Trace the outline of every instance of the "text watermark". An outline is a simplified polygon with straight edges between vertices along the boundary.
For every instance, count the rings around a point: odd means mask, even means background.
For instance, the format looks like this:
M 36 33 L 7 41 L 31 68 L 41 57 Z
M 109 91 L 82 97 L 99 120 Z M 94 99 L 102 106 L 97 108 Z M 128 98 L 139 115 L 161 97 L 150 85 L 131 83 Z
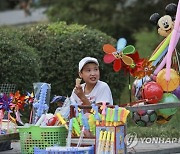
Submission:
M 126 143 L 127 148 L 131 148 L 135 147 L 138 143 L 139 141 L 139 143 L 148 144 L 167 144 L 180 143 L 180 138 L 173 138 L 157 137 L 142 137 L 144 138 L 140 137 L 138 138 L 137 134 L 135 133 L 129 133 L 131 134 L 127 134 L 124 139 L 125 145 Z

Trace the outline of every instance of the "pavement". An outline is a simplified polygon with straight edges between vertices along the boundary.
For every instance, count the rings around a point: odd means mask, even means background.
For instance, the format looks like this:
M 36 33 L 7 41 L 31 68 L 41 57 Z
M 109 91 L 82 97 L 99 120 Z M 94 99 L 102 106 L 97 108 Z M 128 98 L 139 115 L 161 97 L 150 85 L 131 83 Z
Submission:
M 180 154 L 180 143 L 167 143 L 163 144 L 155 143 L 154 144 L 142 143 L 138 142 L 138 144 L 132 148 L 128 149 L 127 148 L 128 154 Z M 0 154 L 21 154 L 20 146 L 20 142 L 18 141 L 12 141 L 11 146 L 14 149 L 0 152 Z
M 23 10 L 21 9 L 9 10 L 1 12 L 0 13 L 0 26 L 11 25 L 21 25 L 33 23 L 40 22 L 46 22 L 48 19 L 46 15 L 45 14 L 46 8 L 36 8 L 38 9 L 32 8 L 31 10 L 31 14 L 30 16 L 26 16 Z
M 180 154 L 180 143 L 163 143 L 165 144 L 161 143 L 144 143 L 138 142 L 138 144 L 134 147 L 127 150 L 128 152 L 128 154 L 135 154 L 133 153 L 140 154 L 178 154 L 178 153 Z

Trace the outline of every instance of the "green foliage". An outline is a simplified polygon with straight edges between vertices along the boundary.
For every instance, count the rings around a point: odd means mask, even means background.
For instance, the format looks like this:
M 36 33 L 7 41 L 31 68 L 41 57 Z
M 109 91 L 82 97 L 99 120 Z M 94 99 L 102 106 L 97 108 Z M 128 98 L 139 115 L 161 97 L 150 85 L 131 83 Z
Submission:
M 149 127 L 140 127 L 134 124 L 130 118 L 128 120 L 128 133 L 133 133 L 135 132 L 138 136 L 139 137 L 151 137 L 153 136 L 158 137 L 162 137 L 167 138 L 167 137 L 171 138 L 175 137 L 180 136 L 179 127 L 180 129 L 180 120 L 179 118 L 180 114 L 180 110 L 179 108 L 177 112 L 173 117 L 168 123 L 160 125 L 159 124 L 155 124 Z
M 153 13 L 157 12 L 161 15 L 165 15 L 165 6 L 168 4 L 173 2 L 177 4 L 179 0 L 173 0 L 169 1 L 159 0 L 154 1 L 154 0 L 143 1 L 139 0 L 132 1 L 132 0 L 103 0 L 99 1 L 95 0 L 81 0 L 77 1 L 71 0 L 53 0 L 49 2 L 49 8 L 47 13 L 51 21 L 65 21 L 69 24 L 73 23 L 84 24 L 100 30 L 111 36 L 115 38 L 124 37 L 131 42 L 132 41 L 132 36 L 134 32 L 141 30 L 142 27 L 148 27 L 149 30 L 154 26 L 149 23 L 149 18 Z M 42 2 L 48 0 L 41 0 Z
M 85 28 L 87 26 L 81 26 L 77 24 L 72 24 L 71 26 L 67 26 L 66 22 L 64 22 L 56 23 L 58 22 L 51 24 L 48 26 L 48 30 L 55 33 L 56 34 L 60 35 L 65 34 L 70 34 L 75 32 L 79 32 Z
M 1 37 L 0 44 L 0 51 L 1 57 L 0 55 L 1 68 L 0 77 L 1 83 L 12 83 L 17 85 L 17 89 L 20 90 L 32 90 L 32 83 L 39 80 L 39 63 L 36 53 L 35 55 L 35 50 L 24 42 L 19 39 L 20 35 L 13 29 L 2 27 L 4 28 L 0 28 L 0 39 Z
M 41 61 L 40 70 L 41 70 L 40 77 L 40 81 L 43 82 L 51 83 L 52 91 L 51 95 L 66 95 L 70 96 L 75 84 L 75 80 L 78 76 L 78 64 L 81 59 L 86 56 L 92 56 L 97 58 L 100 64 L 101 80 L 108 83 L 112 91 L 115 103 L 119 102 L 120 95 L 126 84 L 124 77 L 122 72 L 116 73 L 113 70 L 112 65 L 104 64 L 103 59 L 104 53 L 102 48 L 105 43 L 115 44 L 116 40 L 97 30 L 93 29 L 88 29 L 87 27 L 74 24 L 70 25 L 66 25 L 63 21 L 59 23 L 55 23 L 44 25 L 36 25 L 29 27 L 21 28 L 22 35 L 21 39 L 27 43 L 30 47 L 35 48 L 39 56 Z
M 149 58 L 155 49 L 160 43 L 164 38 L 157 33 L 157 30 L 154 29 L 150 31 L 146 28 L 143 28 L 142 30 L 133 34 L 133 36 L 135 40 L 136 41 L 135 46 L 139 53 L 142 58 Z

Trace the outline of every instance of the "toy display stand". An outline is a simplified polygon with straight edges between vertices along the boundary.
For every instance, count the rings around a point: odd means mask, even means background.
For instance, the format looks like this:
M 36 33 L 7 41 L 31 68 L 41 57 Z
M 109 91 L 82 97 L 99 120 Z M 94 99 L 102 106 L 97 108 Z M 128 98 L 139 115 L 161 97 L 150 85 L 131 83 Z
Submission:
M 99 139 L 100 131 L 107 131 L 114 132 L 114 136 L 113 151 L 112 151 L 108 153 L 119 154 L 126 154 L 127 152 L 127 148 L 125 143 L 124 140 L 126 133 L 126 124 L 120 124 L 122 125 L 112 126 L 96 126 L 96 135 L 93 137 L 87 138 L 89 137 L 83 137 L 81 146 L 86 146 L 95 145 L 94 153 L 99 154 L 97 151 L 99 143 Z M 71 140 L 71 144 L 72 146 L 76 146 L 79 140 L 79 138 L 77 137 L 72 137 Z M 74 106 L 71 106 L 70 109 L 70 118 L 76 117 L 75 116 Z M 89 110 L 93 107 L 84 105 L 79 105 L 78 108 L 86 110 Z M 107 107 L 113 108 L 116 106 L 111 105 L 107 105 Z M 104 153 L 102 150 L 101 153 Z M 98 105 L 99 107 L 101 106 L 99 105 Z M 105 149 L 105 144 L 104 147 Z
M 96 126 L 96 133 L 95 148 L 95 152 L 96 154 L 101 153 L 105 153 L 103 152 L 107 153 L 106 152 L 114 154 L 126 154 L 127 152 L 126 145 L 124 141 L 124 140 L 126 133 L 126 125 L 120 125 L 118 126 Z M 108 141 L 107 137 L 105 141 L 104 139 L 104 145 L 100 145 L 102 141 L 99 139 L 100 134 L 101 130 L 104 134 L 104 132 L 114 133 L 113 142 L 109 139 Z

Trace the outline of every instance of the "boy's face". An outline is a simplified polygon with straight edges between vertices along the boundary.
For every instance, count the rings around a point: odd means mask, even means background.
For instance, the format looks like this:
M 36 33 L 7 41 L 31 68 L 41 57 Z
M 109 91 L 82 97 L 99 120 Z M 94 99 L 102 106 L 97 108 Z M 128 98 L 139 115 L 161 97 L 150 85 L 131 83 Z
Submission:
M 99 80 L 100 76 L 99 68 L 97 64 L 93 63 L 87 63 L 83 68 L 79 74 L 80 77 L 83 78 L 84 82 L 87 84 L 97 84 L 95 83 Z

